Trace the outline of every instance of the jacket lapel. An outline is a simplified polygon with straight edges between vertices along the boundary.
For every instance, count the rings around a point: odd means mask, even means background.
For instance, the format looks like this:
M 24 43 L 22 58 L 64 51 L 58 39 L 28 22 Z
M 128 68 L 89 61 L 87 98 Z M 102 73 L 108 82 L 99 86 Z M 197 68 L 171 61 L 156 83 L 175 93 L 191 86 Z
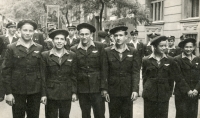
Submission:
M 9 39 L 10 38 L 6 37 L 4 39 L 4 43 L 6 44 L 10 44 Z
M 12 43 L 16 42 L 17 40 L 18 42 L 18 38 L 13 37 Z
M 122 53 L 122 57 L 121 61 L 122 61 L 127 57 L 128 51 L 126 50 Z
M 59 58 L 53 55 L 50 55 L 50 60 L 54 61 L 55 62 L 59 65 L 60 65 L 58 59 Z
M 157 61 L 155 59 L 151 58 L 150 58 L 152 65 L 153 65 L 158 68 L 159 67 Z
M 86 55 L 86 51 L 80 48 L 78 49 L 77 49 L 81 54 Z
M 121 61 L 119 55 L 119 54 L 116 50 L 112 50 L 112 52 L 115 58 L 119 61 Z
M 169 64 L 168 59 L 165 58 L 161 59 L 161 61 L 159 67 L 160 68 L 162 68 L 164 65 Z
M 23 52 L 27 54 L 27 52 L 26 48 L 20 45 L 16 47 L 18 48 L 18 49 Z
M 60 66 L 61 65 L 68 59 L 68 55 L 66 54 L 64 54 L 62 58 L 61 62 Z

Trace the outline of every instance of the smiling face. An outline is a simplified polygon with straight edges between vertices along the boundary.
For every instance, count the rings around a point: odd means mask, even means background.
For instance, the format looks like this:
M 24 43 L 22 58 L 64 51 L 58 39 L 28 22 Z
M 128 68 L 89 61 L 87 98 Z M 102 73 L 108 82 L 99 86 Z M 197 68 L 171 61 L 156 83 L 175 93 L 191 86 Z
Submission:
M 34 32 L 34 28 L 31 24 L 27 23 L 25 24 L 21 27 L 19 31 L 20 31 L 21 36 L 24 41 L 30 41 L 33 36 Z
M 84 28 L 80 30 L 79 33 L 80 40 L 83 45 L 88 44 L 92 39 L 91 40 L 92 35 L 91 31 L 89 29 L 85 28 Z
M 54 47 L 59 50 L 63 48 L 64 48 L 64 46 L 66 43 L 65 36 L 63 34 L 59 34 L 55 36 L 53 40 Z
M 187 42 L 189 43 L 186 43 L 183 49 L 184 54 L 188 56 L 192 55 L 192 54 L 195 49 L 195 45 L 191 42 Z
M 155 48 L 155 52 L 162 54 L 166 52 L 167 50 L 167 42 L 165 41 L 161 41 Z
M 122 45 L 126 42 L 126 38 L 127 38 L 125 34 L 125 31 L 119 31 L 115 33 L 114 36 L 115 41 L 117 45 Z

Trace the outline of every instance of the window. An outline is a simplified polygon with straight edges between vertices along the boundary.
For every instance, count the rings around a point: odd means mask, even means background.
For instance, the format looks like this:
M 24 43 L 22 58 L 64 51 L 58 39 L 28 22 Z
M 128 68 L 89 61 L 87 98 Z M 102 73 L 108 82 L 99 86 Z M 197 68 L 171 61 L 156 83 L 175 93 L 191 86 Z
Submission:
M 183 13 L 184 13 L 183 18 L 186 18 L 199 17 L 199 0 L 184 0 L 184 4 L 183 9 L 184 10 Z
M 151 14 L 153 21 L 162 21 L 163 19 L 163 11 L 164 1 L 162 0 L 154 0 L 156 1 L 152 1 L 151 4 L 152 14 Z

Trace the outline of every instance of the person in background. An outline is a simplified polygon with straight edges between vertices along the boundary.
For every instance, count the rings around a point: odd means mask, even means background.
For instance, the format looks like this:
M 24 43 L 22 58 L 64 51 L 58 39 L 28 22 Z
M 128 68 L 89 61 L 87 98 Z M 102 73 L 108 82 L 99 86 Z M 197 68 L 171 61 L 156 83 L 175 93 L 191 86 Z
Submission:
M 181 54 L 181 50 L 178 46 L 177 48 L 174 43 L 175 43 L 175 37 L 173 36 L 169 36 L 167 40 L 168 42 L 168 44 L 167 51 L 168 49 L 167 53 L 169 56 L 174 57 L 180 54 Z
M 77 66 L 78 64 L 77 73 L 77 83 L 78 95 L 80 106 L 82 113 L 82 118 L 91 118 L 91 108 L 93 108 L 94 118 L 105 118 L 104 113 L 105 115 L 105 102 L 102 96 L 107 93 L 107 87 L 106 89 L 107 81 L 102 77 L 103 75 L 102 70 L 103 66 L 102 61 L 102 55 L 105 45 L 99 42 L 96 42 L 93 40 L 91 38 L 96 30 L 95 27 L 89 24 L 85 23 L 82 23 L 77 26 L 78 33 L 80 38 L 80 40 L 79 44 L 72 47 L 71 50 L 76 53 L 77 57 Z
M 7 31 L 8 32 L 4 35 L 1 35 L 0 38 L 0 71 L 2 71 L 2 66 L 3 60 L 5 56 L 6 48 L 7 50 L 7 45 L 15 42 L 18 40 L 18 36 L 17 38 L 15 34 L 16 32 L 16 24 L 11 22 L 6 25 Z M 4 98 L 5 94 L 5 92 L 2 82 L 3 81 L 2 74 L 0 74 L 0 100 L 1 102 Z
M 71 101 L 75 102 L 77 100 L 76 96 L 77 90 L 76 69 L 77 67 L 76 58 L 76 54 L 70 51 L 68 51 L 63 47 L 66 43 L 66 37 L 67 37 L 69 33 L 65 30 L 58 29 L 53 31 L 49 34 L 49 36 L 52 40 L 54 44 L 54 46 L 51 50 L 43 52 L 42 55 L 42 62 L 43 62 L 46 86 L 46 90 L 47 100 L 45 97 L 42 102 L 47 105 L 46 106 L 46 118 L 69 118 L 70 111 L 71 107 Z
M 139 61 L 140 59 L 140 66 L 142 62 L 142 58 L 144 57 L 145 45 L 141 42 L 139 42 L 137 36 L 138 38 L 138 32 L 135 28 L 135 30 L 130 32 L 131 38 L 130 42 L 128 43 L 127 44 L 127 45 L 132 47 L 138 51 Z
M 99 42 L 100 42 L 106 45 L 107 47 L 109 45 L 107 39 L 108 33 L 104 31 L 100 31 L 98 32 L 98 36 L 99 40 L 98 38 Z
M 181 71 L 182 78 L 186 81 L 187 85 L 185 88 L 187 91 L 187 93 L 184 93 L 180 91 L 180 89 L 181 85 L 177 83 L 176 82 L 174 91 L 175 97 L 176 114 L 176 118 L 197 118 L 198 112 L 198 97 L 200 89 L 200 57 L 198 56 L 193 55 L 193 51 L 195 50 L 196 46 L 196 40 L 192 38 L 186 38 L 185 40 L 181 41 L 178 45 L 182 50 L 183 52 L 179 55 L 175 57 L 175 60 L 179 66 L 179 67 Z
M 167 41 L 166 43 L 167 37 L 165 36 L 157 36 L 151 41 L 151 45 L 155 48 L 152 54 L 143 58 L 142 68 L 143 84 L 143 89 L 144 109 L 144 118 L 168 118 L 169 100 L 172 94 L 172 89 L 174 85 L 174 81 L 178 84 L 181 86 L 178 88 L 181 92 L 186 94 L 188 92 L 185 88 L 186 84 L 185 80 L 182 78 L 180 70 L 178 66 L 172 57 L 166 55 L 165 53 L 167 46 Z
M 70 25 L 66 28 L 68 28 L 69 34 L 66 40 L 67 40 L 67 42 L 65 46 L 66 49 L 69 50 L 70 50 L 71 47 L 78 44 L 80 40 L 80 39 L 76 37 L 76 26 L 72 25 Z
M 116 43 L 112 46 L 105 48 L 105 52 L 103 56 L 103 76 L 104 80 L 107 80 L 108 84 L 108 94 L 105 94 L 104 96 L 109 104 L 110 118 L 132 118 L 132 114 L 133 108 L 132 110 L 133 101 L 137 100 L 139 88 L 139 69 L 140 71 L 139 62 L 139 57 L 136 49 L 127 46 L 126 43 L 126 39 L 127 31 L 128 27 L 124 26 L 118 26 L 110 30 L 110 33 L 114 35 L 114 38 Z
M 153 38 L 158 37 L 156 36 L 160 36 L 161 35 L 156 33 L 152 33 L 147 35 L 149 39 L 149 41 L 145 47 L 144 55 L 147 56 L 151 54 L 152 54 L 153 50 L 154 50 L 152 45 L 150 45 Z
M 19 29 L 21 36 L 16 42 L 9 44 L 5 54 L 5 58 L 3 62 L 2 67 L 3 84 L 5 89 L 6 97 L 6 103 L 11 106 L 12 106 L 13 118 L 24 118 L 25 116 L 25 112 L 27 113 L 27 117 L 30 118 L 39 118 L 40 101 L 42 96 L 46 96 L 44 91 L 45 91 L 43 84 L 44 82 L 44 78 L 42 75 L 41 54 L 42 50 L 42 46 L 34 42 L 32 39 L 34 32 L 37 28 L 37 24 L 34 21 L 30 20 L 22 20 L 17 24 L 17 28 Z

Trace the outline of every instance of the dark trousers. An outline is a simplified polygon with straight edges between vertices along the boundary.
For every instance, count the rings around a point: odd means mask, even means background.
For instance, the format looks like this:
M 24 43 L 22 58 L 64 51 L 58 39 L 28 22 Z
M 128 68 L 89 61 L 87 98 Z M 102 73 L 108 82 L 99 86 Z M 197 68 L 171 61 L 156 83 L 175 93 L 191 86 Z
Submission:
M 169 101 L 165 102 L 163 102 L 149 101 L 148 99 L 144 99 L 144 118 L 168 118 L 168 111 L 169 105 Z
M 82 113 L 82 118 L 91 118 L 91 107 L 93 108 L 94 118 L 105 118 L 104 113 L 105 115 L 105 104 L 104 100 L 101 95 L 100 93 L 79 93 L 78 96 L 79 96 L 79 100 L 80 106 Z
M 27 114 L 27 118 L 39 118 L 39 112 L 40 106 L 41 94 L 39 93 L 35 94 L 27 95 L 13 94 L 13 95 L 15 99 L 15 104 L 12 106 L 13 118 L 24 118 L 25 116 L 25 111 Z
M 133 103 L 130 98 L 130 96 L 128 97 L 112 97 L 110 96 L 109 110 L 110 114 L 110 118 L 131 118 L 132 110 L 131 106 L 132 107 L 133 107 L 132 105 Z
M 175 94 L 175 98 L 176 114 L 176 118 L 197 118 L 198 112 L 198 97 L 192 98 L 186 97 L 176 96 Z
M 59 115 L 59 118 L 69 118 L 69 116 L 71 108 L 71 100 L 53 100 L 49 99 L 47 100 L 46 111 L 46 118 L 58 118 Z

